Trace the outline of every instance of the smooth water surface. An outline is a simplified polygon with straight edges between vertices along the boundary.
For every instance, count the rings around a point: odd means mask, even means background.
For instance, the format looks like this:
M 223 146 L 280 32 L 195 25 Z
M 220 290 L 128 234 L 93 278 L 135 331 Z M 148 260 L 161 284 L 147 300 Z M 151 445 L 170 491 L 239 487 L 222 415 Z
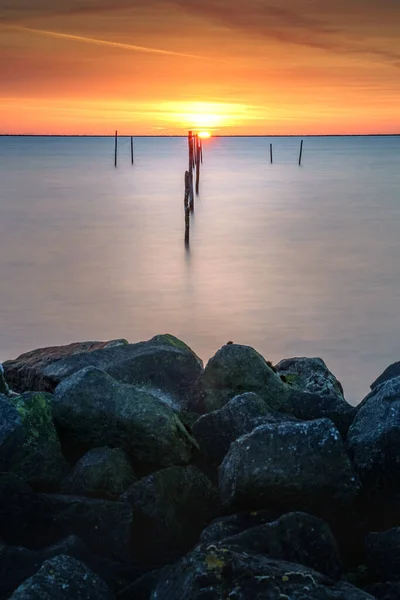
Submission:
M 369 385 L 389 363 L 400 359 L 400 137 L 305 138 L 302 167 L 298 167 L 299 138 L 213 138 L 205 142 L 200 191 L 191 225 L 190 250 L 184 247 L 183 179 L 187 163 L 187 141 L 183 138 L 135 138 L 135 166 L 130 165 L 130 139 L 119 139 L 119 166 L 115 170 L 113 138 L 60 138 L 2 137 L 0 141 L 0 361 L 35 348 L 81 340 L 125 337 L 133 343 L 167 331 L 186 341 L 206 361 L 227 340 L 251 345 L 273 362 L 289 356 L 321 356 L 343 384 L 347 399 L 356 405 L 368 391 Z M 273 143 L 274 165 L 269 164 L 269 143 Z

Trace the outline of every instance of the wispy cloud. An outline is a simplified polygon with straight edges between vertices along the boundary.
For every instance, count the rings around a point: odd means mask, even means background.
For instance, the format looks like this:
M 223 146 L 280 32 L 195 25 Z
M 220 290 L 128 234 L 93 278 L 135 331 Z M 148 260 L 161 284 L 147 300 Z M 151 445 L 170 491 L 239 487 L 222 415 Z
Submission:
M 182 57 L 191 58 L 202 60 L 207 60 L 206 57 L 162 49 L 111 41 L 72 34 L 63 33 L 52 31 L 13 25 L 8 25 L 7 27 L 14 30 L 52 37 L 59 39 L 63 39 L 90 44 L 111 47 L 131 51 Z

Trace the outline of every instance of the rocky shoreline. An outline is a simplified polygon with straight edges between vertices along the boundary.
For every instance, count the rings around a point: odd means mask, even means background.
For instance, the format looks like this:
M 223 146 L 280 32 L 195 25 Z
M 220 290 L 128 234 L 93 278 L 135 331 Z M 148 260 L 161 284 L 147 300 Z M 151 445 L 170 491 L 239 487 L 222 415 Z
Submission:
M 0 599 L 29 600 L 220 600 L 228 598 L 238 600 L 399 600 L 400 592 L 400 363 L 393 363 L 371 386 L 371 392 L 356 408 L 347 403 L 341 385 L 320 358 L 290 358 L 273 365 L 252 348 L 227 342 L 204 367 L 199 357 L 182 341 L 167 333 L 133 345 L 124 340 L 79 343 L 35 350 L 0 365 Z

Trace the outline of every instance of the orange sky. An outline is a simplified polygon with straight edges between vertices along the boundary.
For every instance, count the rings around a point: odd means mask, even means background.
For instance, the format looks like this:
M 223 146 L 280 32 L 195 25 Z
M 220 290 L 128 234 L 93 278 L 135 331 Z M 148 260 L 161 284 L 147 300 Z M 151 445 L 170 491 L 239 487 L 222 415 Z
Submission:
M 142 135 L 183 134 L 190 128 L 208 129 L 218 134 L 267 134 L 400 133 L 400 1 L 394 0 L 236 0 L 0 0 L 0 133 L 77 134 L 112 134 L 116 128 L 122 134 Z

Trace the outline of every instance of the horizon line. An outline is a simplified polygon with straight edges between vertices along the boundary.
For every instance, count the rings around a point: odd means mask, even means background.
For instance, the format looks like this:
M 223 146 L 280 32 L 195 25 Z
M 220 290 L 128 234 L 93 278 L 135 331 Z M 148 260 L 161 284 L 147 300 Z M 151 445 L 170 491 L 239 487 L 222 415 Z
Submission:
M 256 138 L 261 137 L 375 137 L 373 136 L 385 137 L 400 136 L 400 132 L 396 133 L 348 133 L 326 134 L 241 134 L 211 134 L 211 137 L 216 137 L 220 138 L 227 137 L 252 137 Z M 106 138 L 115 138 L 115 134 L 38 134 L 32 133 L 28 134 L 22 133 L 0 133 L 0 137 L 53 137 Z M 188 134 L 135 134 L 122 134 L 117 136 L 119 138 L 127 138 L 131 137 L 140 138 L 156 138 L 160 137 L 171 138 L 186 138 Z

